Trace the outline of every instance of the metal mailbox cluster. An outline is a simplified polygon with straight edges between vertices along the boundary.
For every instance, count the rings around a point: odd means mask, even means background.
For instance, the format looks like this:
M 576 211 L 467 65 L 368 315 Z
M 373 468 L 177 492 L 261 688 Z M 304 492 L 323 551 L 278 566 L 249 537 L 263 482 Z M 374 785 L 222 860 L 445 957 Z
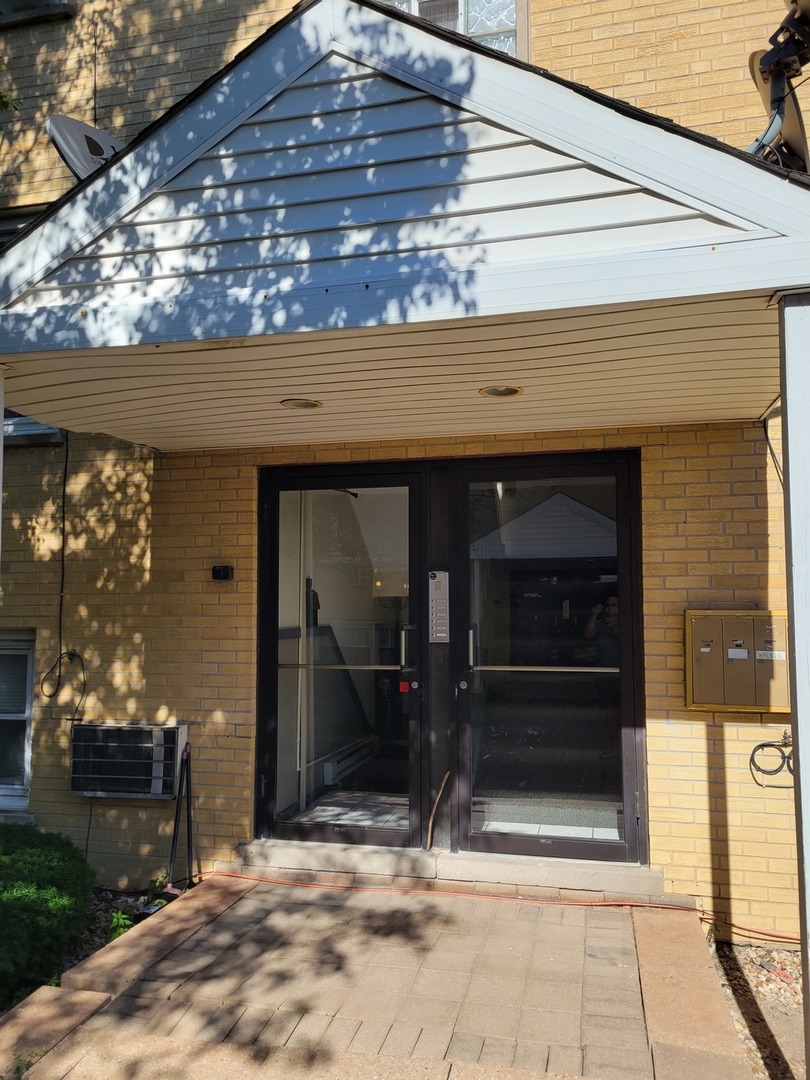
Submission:
M 686 705 L 690 709 L 771 712 L 790 712 L 787 623 L 787 613 L 772 611 L 750 611 L 686 610 L 685 615 L 687 678 Z

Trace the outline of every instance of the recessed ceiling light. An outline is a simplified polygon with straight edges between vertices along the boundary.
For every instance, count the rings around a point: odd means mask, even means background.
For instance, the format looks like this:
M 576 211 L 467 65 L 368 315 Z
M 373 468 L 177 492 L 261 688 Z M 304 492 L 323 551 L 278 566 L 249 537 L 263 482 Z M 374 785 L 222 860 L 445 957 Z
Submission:
M 523 393 L 523 388 L 514 386 L 504 385 L 495 385 L 482 388 L 478 393 L 482 396 L 492 398 L 508 398 L 518 396 Z
M 290 409 L 304 410 L 311 409 L 316 409 L 322 407 L 323 403 L 314 399 L 298 398 L 288 398 L 281 400 L 280 404 L 284 407 Z

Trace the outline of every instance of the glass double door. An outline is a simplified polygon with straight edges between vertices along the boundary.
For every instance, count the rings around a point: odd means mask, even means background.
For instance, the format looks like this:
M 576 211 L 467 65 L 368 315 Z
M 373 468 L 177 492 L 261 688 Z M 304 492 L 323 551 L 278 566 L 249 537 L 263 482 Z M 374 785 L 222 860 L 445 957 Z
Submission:
M 638 576 L 632 523 L 636 516 L 635 466 L 628 454 L 429 463 L 406 471 L 377 468 L 267 471 L 263 479 L 264 521 L 257 826 L 258 834 L 419 848 L 432 841 L 465 849 L 636 861 L 641 857 L 639 818 L 640 733 L 636 721 Z

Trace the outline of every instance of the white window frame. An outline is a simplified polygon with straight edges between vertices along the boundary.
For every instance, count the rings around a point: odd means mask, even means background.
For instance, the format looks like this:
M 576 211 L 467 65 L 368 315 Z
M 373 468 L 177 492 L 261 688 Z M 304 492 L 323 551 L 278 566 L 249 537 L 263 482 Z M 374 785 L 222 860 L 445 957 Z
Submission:
M 0 713 L 0 725 L 6 720 L 24 720 L 26 725 L 23 776 L 20 783 L 11 785 L 0 784 L 0 809 L 23 809 L 27 807 L 30 788 L 31 754 L 32 748 L 32 721 L 34 689 L 35 632 L 20 630 L 0 630 L 0 653 L 6 654 L 23 655 L 27 657 L 26 676 L 25 711 L 21 713 Z
M 523 60 L 529 60 L 529 39 L 528 0 L 515 0 L 515 58 Z M 466 31 L 468 0 L 457 0 L 459 13 L 459 28 L 457 32 L 471 41 L 486 44 L 484 39 L 499 33 L 510 33 L 509 28 L 502 31 L 496 30 L 481 34 L 471 34 Z M 398 8 L 418 17 L 419 0 L 386 0 L 393 7 Z

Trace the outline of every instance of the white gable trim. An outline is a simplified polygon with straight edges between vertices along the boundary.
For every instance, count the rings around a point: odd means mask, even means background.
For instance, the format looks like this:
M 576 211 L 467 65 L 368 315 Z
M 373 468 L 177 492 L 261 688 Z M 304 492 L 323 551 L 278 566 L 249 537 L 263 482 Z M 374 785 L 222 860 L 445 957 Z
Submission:
M 762 224 L 763 213 L 756 214 L 754 205 L 732 210 L 720 200 L 708 201 L 699 174 L 682 165 L 682 155 L 697 149 L 704 149 L 711 159 L 704 164 L 707 179 L 716 177 L 718 166 L 716 150 L 618 113 L 536 73 L 513 68 L 493 57 L 475 55 L 475 64 L 494 65 L 497 71 L 491 74 L 491 87 L 502 90 L 513 74 L 528 80 L 508 96 L 508 102 L 489 100 L 479 92 L 455 93 L 444 84 L 426 79 L 420 69 L 366 54 L 348 42 L 337 39 L 333 51 L 347 61 L 364 65 L 380 73 L 415 87 L 446 102 L 540 143 L 544 146 L 703 213 L 716 217 L 724 223 L 758 236 L 777 235 L 786 232 L 787 221 L 795 222 L 795 215 L 779 215 L 777 223 Z M 641 128 L 636 138 L 644 145 L 644 136 L 651 131 L 664 136 L 663 144 L 655 149 L 665 160 L 649 172 L 641 170 L 626 148 L 632 144 L 628 134 L 629 124 Z M 567 103 L 570 111 L 583 105 L 590 118 L 581 124 L 593 137 L 584 143 L 563 135 L 558 125 L 548 121 Z M 525 101 L 538 86 L 541 79 L 544 100 L 551 95 L 555 100 L 542 102 L 544 112 L 542 124 L 525 113 Z M 421 36 L 420 43 L 448 44 L 408 25 Z M 740 162 L 728 155 L 722 156 L 742 168 L 746 181 L 752 169 L 748 162 Z M 810 211 L 801 201 L 800 206 L 810 227 Z M 740 192 L 746 193 L 751 185 L 740 181 Z M 556 99 L 555 90 L 563 95 L 561 102 Z M 606 135 L 607 126 L 614 133 L 611 138 Z M 434 63 L 442 57 L 429 56 Z M 718 184 L 718 198 L 724 187 Z M 775 177 L 767 176 L 766 180 L 773 183 Z
M 717 241 L 717 250 L 730 247 L 735 274 L 723 281 L 723 291 L 805 285 L 808 279 L 785 274 L 782 259 L 763 269 L 764 248 L 752 260 L 742 254 L 747 246 L 785 235 L 810 237 L 810 194 L 749 162 L 615 111 L 572 88 L 489 55 L 451 43 L 429 31 L 349 0 L 320 0 L 303 10 L 118 162 L 103 171 L 39 227 L 8 250 L 0 279 L 0 304 L 9 303 L 95 239 L 333 50 L 579 159 L 749 231 L 745 237 Z M 603 275 L 600 259 L 565 260 L 561 265 L 576 277 L 576 294 L 554 287 L 572 279 L 552 262 L 535 267 L 530 259 L 511 274 L 521 281 L 512 310 L 540 310 L 566 306 L 718 293 L 716 273 L 729 258 L 705 260 L 703 247 L 677 251 L 615 256 Z M 497 299 L 483 295 L 490 277 L 497 295 L 511 271 L 500 268 L 482 274 L 481 296 L 474 298 L 477 315 L 503 311 Z M 61 314 L 61 333 L 85 316 L 71 311 Z M 640 282 L 633 269 L 641 258 L 654 277 Z M 361 311 L 353 312 L 345 325 L 365 325 Z M 675 288 L 665 280 L 670 272 L 685 275 Z M 132 329 L 142 318 L 133 312 L 127 321 Z M 693 265 L 682 272 L 679 262 L 692 258 Z M 738 272 L 753 263 L 750 279 Z M 7 325 L 16 340 L 13 315 Z M 638 292 L 628 290 L 629 281 L 641 286 Z M 414 308 L 413 318 L 431 317 Z
M 7 304 L 85 246 L 227 135 L 232 129 L 271 100 L 326 55 L 331 32 L 330 0 L 304 11 L 298 19 L 279 29 L 260 52 L 261 61 L 250 64 L 250 57 L 230 71 L 149 138 L 100 173 L 31 234 L 21 239 L 0 261 L 0 305 Z M 182 134 L 182 144 L 177 146 L 178 134 Z
M 810 195 L 754 164 L 656 125 L 632 118 L 561 83 L 503 61 L 496 56 L 461 49 L 419 27 L 402 23 L 398 28 L 410 52 L 419 58 L 414 64 L 403 57 L 382 57 L 363 50 L 351 30 L 351 16 L 360 6 L 350 0 L 325 0 L 346 13 L 335 20 L 334 48 L 348 59 L 363 63 L 539 141 L 559 151 L 680 200 L 689 199 L 697 209 L 719 213 L 725 221 L 736 215 L 739 224 L 790 234 L 803 227 L 810 231 Z M 462 95 L 454 91 L 449 79 L 440 81 L 429 77 L 443 60 L 453 63 L 454 80 L 458 82 L 458 53 L 474 66 L 476 76 Z M 374 9 L 363 8 L 363 19 L 387 24 L 386 17 Z M 542 102 L 538 101 L 538 84 L 542 92 Z
M 222 296 L 212 303 L 210 298 L 124 305 L 67 306 L 0 313 L 4 353 L 47 352 L 68 348 L 139 345 L 164 342 L 222 340 L 268 334 L 428 322 L 452 318 L 549 311 L 679 298 L 730 295 L 736 293 L 810 286 L 810 244 L 807 240 L 778 238 L 655 252 L 643 252 L 559 262 L 553 265 L 515 264 L 505 267 L 483 267 L 476 271 L 474 292 L 455 295 L 445 289 L 432 293 L 430 280 L 421 274 L 411 283 L 398 278 L 389 285 L 379 280 L 369 287 L 360 282 L 331 285 L 327 296 L 322 288 L 289 292 L 265 290 L 258 294 Z M 407 312 L 395 304 L 385 307 L 391 291 L 406 284 L 412 289 Z M 297 312 L 306 310 L 306 320 Z

